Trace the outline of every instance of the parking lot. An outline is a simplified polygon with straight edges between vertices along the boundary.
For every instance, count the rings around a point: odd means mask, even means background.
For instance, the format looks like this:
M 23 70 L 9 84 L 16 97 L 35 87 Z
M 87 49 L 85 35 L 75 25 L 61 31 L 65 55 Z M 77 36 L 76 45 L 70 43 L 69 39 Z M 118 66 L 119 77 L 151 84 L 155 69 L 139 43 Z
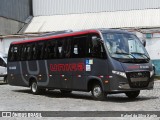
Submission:
M 118 94 L 108 95 L 106 100 L 104 101 L 96 101 L 92 99 L 91 94 L 92 93 L 80 92 L 74 92 L 71 94 L 62 95 L 58 90 L 47 91 L 45 94 L 39 95 L 34 95 L 30 92 L 30 88 L 11 86 L 7 84 L 1 83 L 0 86 L 0 111 L 159 111 L 160 109 L 160 81 L 155 81 L 155 85 L 153 90 L 147 90 L 141 91 L 139 97 L 134 100 L 130 100 L 123 94 Z
M 155 81 L 155 85 L 153 90 L 147 90 L 141 91 L 139 97 L 134 100 L 129 100 L 124 94 L 120 94 L 108 95 L 106 100 L 104 101 L 96 101 L 92 99 L 91 94 L 92 93 L 78 92 L 74 92 L 71 94 L 64 95 L 62 94 L 57 90 L 51 91 L 47 91 L 45 94 L 41 95 L 34 95 L 30 92 L 30 88 L 11 86 L 10 85 L 1 83 L 0 86 L 0 111 L 31 111 L 29 110 L 36 111 L 87 111 L 147 111 L 156 111 L 160 110 L 160 81 Z

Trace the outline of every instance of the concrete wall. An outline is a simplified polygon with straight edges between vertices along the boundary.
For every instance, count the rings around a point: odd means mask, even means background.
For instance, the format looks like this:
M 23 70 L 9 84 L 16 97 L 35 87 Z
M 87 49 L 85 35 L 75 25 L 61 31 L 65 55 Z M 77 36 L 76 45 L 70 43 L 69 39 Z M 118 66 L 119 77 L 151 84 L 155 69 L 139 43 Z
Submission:
M 20 22 L 14 20 L 1 17 L 0 18 L 0 35 L 1 35 L 16 34 L 24 25 L 24 23 Z
M 0 0 L 0 35 L 2 35 L 15 34 L 21 30 L 24 25 L 28 23 L 28 17 L 29 19 L 31 15 L 32 17 L 32 0 Z
M 42 16 L 66 14 L 71 14 L 88 13 L 101 12 L 108 11 L 106 12 L 115 11 L 134 10 L 151 9 L 156 9 L 160 7 L 160 0 L 33 0 L 33 15 L 36 16 Z
M 32 0 L 0 0 L 0 16 L 11 19 L 22 22 L 26 22 L 25 21 L 30 15 L 32 15 Z

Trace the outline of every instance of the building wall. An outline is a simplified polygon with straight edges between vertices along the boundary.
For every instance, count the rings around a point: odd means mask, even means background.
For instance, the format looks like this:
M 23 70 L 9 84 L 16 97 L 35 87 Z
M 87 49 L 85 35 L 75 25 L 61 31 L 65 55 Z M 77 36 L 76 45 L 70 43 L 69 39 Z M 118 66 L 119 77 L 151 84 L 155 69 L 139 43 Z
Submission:
M 11 19 L 22 22 L 26 22 L 25 21 L 32 13 L 32 0 L 0 0 L 0 16 L 3 17 Z
M 156 33 L 151 33 L 151 38 L 147 38 L 146 41 L 147 41 L 146 48 L 149 54 L 153 64 L 154 64 L 154 65 L 156 69 L 155 68 L 156 75 L 159 75 L 160 77 L 160 45 L 159 47 L 160 43 L 160 33 L 158 32 Z M 146 34 L 143 35 L 146 36 Z
M 33 15 L 36 16 L 45 16 L 59 14 L 63 14 L 84 13 L 109 11 L 115 11 L 132 10 L 136 10 L 153 8 L 155 9 L 160 7 L 160 0 L 33 0 Z
M 137 10 L 127 11 L 107 12 L 92 13 L 78 14 L 56 15 L 46 16 L 40 16 L 34 17 L 28 26 L 25 31 L 25 33 L 30 32 L 45 32 L 52 31 L 69 30 L 67 29 L 75 30 L 80 29 L 80 30 L 84 29 L 103 28 L 143 28 L 160 27 L 160 9 L 147 9 L 143 10 Z
M 32 14 L 32 0 L 0 0 L 0 35 L 16 34 L 17 33 L 23 28 L 25 24 L 27 24 L 29 20 L 32 17 L 30 17 Z
M 24 38 L 16 38 L 12 37 L 14 38 L 5 38 L 1 39 L 0 44 L 0 52 L 8 54 L 9 47 L 11 43 L 11 42 L 24 40 Z
M 24 26 L 24 23 L 9 19 L 1 17 L 0 18 L 0 35 L 15 34 Z
M 39 36 L 32 36 L 18 35 L 11 35 L 9 36 L 4 36 L 0 38 L 0 53 L 4 53 L 8 54 L 8 51 L 11 43 L 15 41 L 20 41 L 24 40 L 28 39 L 26 40 L 36 38 Z

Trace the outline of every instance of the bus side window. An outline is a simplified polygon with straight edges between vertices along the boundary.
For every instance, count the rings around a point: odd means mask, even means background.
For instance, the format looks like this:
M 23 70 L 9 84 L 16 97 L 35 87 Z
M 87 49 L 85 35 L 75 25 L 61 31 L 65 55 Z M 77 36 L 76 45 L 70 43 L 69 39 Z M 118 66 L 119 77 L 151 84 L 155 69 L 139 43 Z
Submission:
M 45 42 L 42 42 L 41 45 L 41 50 L 40 59 L 44 59 L 45 52 L 44 51 L 46 46 Z
M 26 48 L 24 44 L 22 47 L 22 48 L 21 52 L 22 50 L 21 56 L 21 60 L 25 60 L 25 54 Z
M 24 60 L 32 60 L 31 52 L 32 48 L 32 44 L 23 44 L 25 45 L 21 45 L 21 50 L 18 52 L 21 52 L 21 58 L 22 62 Z M 20 49 L 20 48 L 19 47 L 19 49 Z M 19 60 L 20 60 L 20 59 L 19 58 Z
M 85 43 L 87 39 L 87 36 L 77 36 L 79 37 L 74 37 L 73 42 L 72 56 L 74 58 L 84 58 L 85 56 Z
M 18 47 L 16 46 L 12 46 L 10 50 L 9 59 L 9 61 L 16 61 L 18 56 L 17 57 L 18 53 Z
M 24 44 L 22 47 L 22 48 L 21 60 L 28 60 L 30 49 L 30 45 L 28 44 Z
M 106 54 L 103 44 L 100 40 L 100 39 L 99 35 L 95 34 L 97 35 L 92 35 L 88 38 L 90 38 L 87 42 L 87 55 L 88 57 L 99 58 L 106 58 Z
M 57 51 L 58 49 L 57 56 L 59 58 L 64 58 L 65 54 L 64 52 L 64 48 L 65 44 L 64 45 L 65 41 L 64 43 L 65 39 L 64 38 L 57 41 Z
M 43 59 L 43 55 L 45 46 L 44 42 L 38 42 L 36 48 L 36 54 L 37 58 L 35 58 L 39 60 Z
M 53 59 L 57 57 L 56 50 L 56 41 L 54 40 L 50 41 L 48 41 L 46 47 L 44 49 L 44 58 L 51 59 Z
M 73 49 L 74 47 L 73 52 L 73 56 L 74 58 L 78 57 L 78 53 L 79 55 L 78 50 L 78 45 L 75 41 L 74 44 Z
M 36 44 L 34 43 L 32 47 L 32 51 L 31 54 L 32 58 L 30 59 L 35 60 L 36 60 L 37 56 L 36 55 Z
M 34 54 L 33 56 L 34 52 L 33 51 L 34 43 L 30 43 L 29 47 L 31 48 L 28 49 L 28 53 L 27 60 L 33 60 L 33 58 Z
M 71 56 L 71 38 L 66 38 L 65 42 L 64 40 L 63 50 L 64 58 L 70 58 Z
M 27 60 L 31 60 L 31 54 L 30 56 L 31 50 L 31 44 L 29 44 L 28 46 L 27 44 L 26 54 Z
M 21 60 L 21 49 L 22 49 L 21 45 L 16 46 L 18 47 L 17 50 L 17 61 Z

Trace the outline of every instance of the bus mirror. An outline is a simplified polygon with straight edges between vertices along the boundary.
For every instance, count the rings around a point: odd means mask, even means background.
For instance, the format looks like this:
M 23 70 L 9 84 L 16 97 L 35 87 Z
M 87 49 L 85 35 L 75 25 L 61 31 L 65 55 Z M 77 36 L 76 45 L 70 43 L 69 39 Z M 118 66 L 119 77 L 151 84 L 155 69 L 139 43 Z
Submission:
M 146 45 L 146 40 L 144 38 L 142 41 L 143 46 L 145 47 Z
M 96 41 L 100 39 L 101 38 L 99 38 L 96 36 L 92 36 L 92 40 L 96 40 Z
M 103 40 L 102 40 L 96 36 L 92 36 L 92 40 L 95 41 L 101 41 L 99 42 L 103 43 Z

